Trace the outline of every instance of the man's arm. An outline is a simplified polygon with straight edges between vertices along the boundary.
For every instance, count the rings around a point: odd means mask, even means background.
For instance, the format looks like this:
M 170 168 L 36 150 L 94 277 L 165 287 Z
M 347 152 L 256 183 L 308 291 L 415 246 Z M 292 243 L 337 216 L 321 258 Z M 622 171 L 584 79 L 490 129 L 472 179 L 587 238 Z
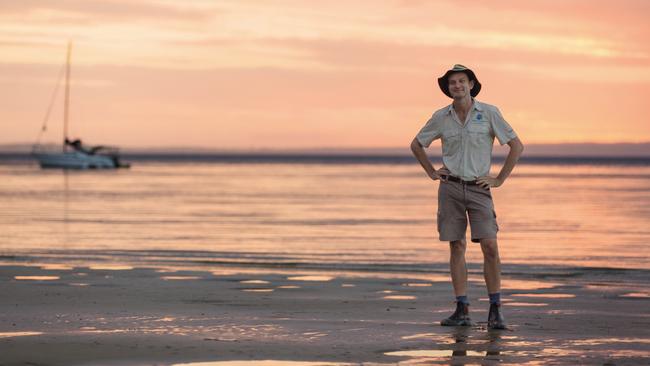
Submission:
M 478 178 L 477 180 L 480 186 L 484 188 L 494 187 L 498 187 L 502 185 L 511 173 L 519 159 L 524 149 L 524 145 L 517 136 L 507 143 L 510 149 L 504 164 L 500 172 L 496 178 L 488 176 Z
M 436 171 L 428 158 L 424 149 L 420 144 L 416 137 L 414 138 L 411 144 L 411 150 L 413 154 L 418 161 L 424 169 L 429 177 L 434 180 L 437 180 L 441 178 L 439 172 L 440 171 Z

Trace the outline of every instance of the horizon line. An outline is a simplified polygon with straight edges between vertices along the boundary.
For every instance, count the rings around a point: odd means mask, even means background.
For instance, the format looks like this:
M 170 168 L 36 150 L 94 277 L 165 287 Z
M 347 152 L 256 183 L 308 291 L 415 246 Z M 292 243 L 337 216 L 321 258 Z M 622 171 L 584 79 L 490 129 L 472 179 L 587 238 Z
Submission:
M 125 155 L 195 155 L 199 156 L 220 155 L 301 155 L 376 156 L 403 156 L 412 154 L 408 146 L 400 147 L 318 147 L 286 148 L 270 147 L 248 148 L 224 148 L 175 146 L 151 147 L 120 147 L 121 153 Z M 527 144 L 523 156 L 548 157 L 650 157 L 650 141 L 637 143 L 601 143 L 593 142 L 571 143 L 535 143 Z M 0 153 L 6 156 L 11 155 L 18 156 L 31 154 L 33 144 L 15 144 L 0 144 Z M 506 155 L 508 151 L 507 145 L 502 146 L 495 144 L 493 151 L 494 156 Z M 439 141 L 426 151 L 431 156 L 441 156 L 440 145 Z M 54 148 L 61 145 L 52 143 L 41 145 L 47 147 Z

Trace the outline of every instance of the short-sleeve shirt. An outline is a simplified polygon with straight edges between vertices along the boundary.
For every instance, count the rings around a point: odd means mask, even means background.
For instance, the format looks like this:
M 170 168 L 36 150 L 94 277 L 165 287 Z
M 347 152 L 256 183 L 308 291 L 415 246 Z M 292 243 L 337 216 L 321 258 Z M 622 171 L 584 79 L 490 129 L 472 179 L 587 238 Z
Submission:
M 488 175 L 490 170 L 493 144 L 495 136 L 502 146 L 517 136 L 513 129 L 505 120 L 497 107 L 475 100 L 464 124 L 459 121 L 452 104 L 435 112 L 416 137 L 420 144 L 425 147 L 429 147 L 432 141 L 442 138 L 442 159 L 445 167 L 455 176 L 468 181 L 474 180 L 479 177 Z

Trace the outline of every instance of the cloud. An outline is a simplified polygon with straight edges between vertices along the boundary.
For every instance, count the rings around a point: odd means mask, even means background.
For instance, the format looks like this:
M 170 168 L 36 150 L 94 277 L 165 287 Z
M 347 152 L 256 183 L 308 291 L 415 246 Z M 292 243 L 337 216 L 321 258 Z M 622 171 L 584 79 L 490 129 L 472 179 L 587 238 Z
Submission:
M 0 3 L 0 51 L 4 55 L 0 69 L 0 98 L 8 107 L 0 111 L 8 139 L 23 128 L 25 136 L 34 131 L 16 125 L 43 118 L 33 107 L 48 100 L 56 73 L 64 59 L 66 39 L 73 38 L 73 95 L 76 112 L 85 104 L 94 121 L 83 136 L 109 131 L 116 140 L 125 130 L 134 146 L 140 141 L 173 143 L 182 129 L 183 143 L 283 146 L 316 143 L 333 146 L 338 143 L 397 144 L 408 141 L 434 109 L 450 102 L 436 87 L 435 78 L 456 62 L 474 67 L 484 85 L 480 97 L 501 107 L 507 117 L 511 115 L 525 137 L 539 141 L 618 138 L 631 140 L 649 136 L 648 124 L 633 115 L 650 89 L 650 52 L 646 22 L 638 13 L 647 8 L 636 0 L 622 0 L 616 3 L 577 1 L 436 1 L 408 2 L 386 1 L 320 2 L 318 6 L 298 0 L 197 1 L 98 1 L 64 0 L 57 2 L 27 0 Z M 625 97 L 612 99 L 623 92 Z
M 204 21 L 211 18 L 214 14 L 214 9 L 208 12 L 203 8 L 192 6 L 191 2 L 178 6 L 179 2 L 143 0 L 136 1 L 124 0 L 59 0 L 55 1 L 39 0 L 22 0 L 14 2 L 9 1 L 0 3 L 0 11 L 3 17 L 26 17 L 33 21 L 39 21 L 51 24 L 61 22 L 68 23 L 72 21 L 83 22 L 103 22 L 108 21 L 122 23 L 137 20 L 150 20 L 158 22 L 171 20 L 178 21 Z
M 78 63 L 98 63 L 119 59 L 121 63 L 141 66 L 187 68 L 240 67 L 256 68 L 263 67 L 298 69 L 328 69 L 332 67 L 355 68 L 360 66 L 352 56 L 375 68 L 386 66 L 405 71 L 431 65 L 423 60 L 449 60 L 456 54 L 499 58 L 499 54 L 510 54 L 510 60 L 540 58 L 535 64 L 582 57 L 582 63 L 598 63 L 603 59 L 626 63 L 647 62 L 650 57 L 648 43 L 636 38 L 622 37 L 616 30 L 629 26 L 594 22 L 574 14 L 552 14 L 551 8 L 566 9 L 561 3 L 537 4 L 543 11 L 536 13 L 526 7 L 504 2 L 489 6 L 482 3 L 430 2 L 408 4 L 408 8 L 394 2 L 323 3 L 318 7 L 306 6 L 303 2 L 277 1 L 225 2 L 214 6 L 211 2 L 193 1 L 178 2 L 160 1 L 131 2 L 124 0 L 109 1 L 67 0 L 56 2 L 26 0 L 23 6 L 3 5 L 8 9 L 22 12 L 21 17 L 10 17 L 0 24 L 0 45 L 13 61 L 24 57 L 26 62 L 43 62 L 42 58 L 24 50 L 27 44 L 35 48 L 54 39 L 74 38 L 81 45 Z M 608 9 L 597 2 L 598 13 Z M 64 27 L 58 25 L 59 20 L 67 23 Z M 401 57 L 400 51 L 411 58 Z M 24 17 L 31 21 L 25 24 Z
M 245 49 L 252 54 L 256 52 L 261 55 L 266 51 L 270 57 L 282 55 L 283 61 L 276 64 L 270 63 L 268 58 L 260 60 L 259 67 L 268 67 L 332 72 L 391 73 L 431 75 L 456 63 L 460 63 L 501 72 L 516 73 L 532 79 L 549 78 L 561 80 L 604 83 L 634 83 L 650 81 L 650 69 L 646 60 L 633 57 L 625 58 L 592 57 L 573 53 L 562 54 L 516 49 L 507 49 L 475 48 L 471 45 L 463 46 L 441 46 L 347 39 L 338 40 L 293 38 L 280 39 L 274 38 L 239 41 L 216 38 L 174 42 L 173 46 L 182 48 L 220 49 L 226 52 L 235 53 Z M 238 64 L 242 68 L 246 68 L 247 64 Z M 272 52 L 280 50 L 284 52 L 276 54 Z

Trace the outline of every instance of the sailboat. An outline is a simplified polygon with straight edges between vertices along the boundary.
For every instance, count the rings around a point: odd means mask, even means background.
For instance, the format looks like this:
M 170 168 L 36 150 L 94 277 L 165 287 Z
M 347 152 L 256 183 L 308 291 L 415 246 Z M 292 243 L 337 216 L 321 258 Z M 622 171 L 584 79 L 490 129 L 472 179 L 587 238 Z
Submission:
M 72 43 L 68 42 L 65 70 L 65 85 L 63 143 L 61 147 L 61 151 L 54 151 L 42 145 L 38 141 L 33 147 L 32 154 L 38 161 L 42 168 L 88 169 L 105 169 L 128 168 L 130 165 L 120 161 L 119 149 L 109 146 L 84 146 L 80 139 L 70 139 L 68 135 L 68 126 L 70 85 L 70 61 L 71 57 Z M 51 108 L 51 104 L 42 127 L 41 133 L 46 130 L 47 122 Z M 55 91 L 52 101 L 54 101 Z

